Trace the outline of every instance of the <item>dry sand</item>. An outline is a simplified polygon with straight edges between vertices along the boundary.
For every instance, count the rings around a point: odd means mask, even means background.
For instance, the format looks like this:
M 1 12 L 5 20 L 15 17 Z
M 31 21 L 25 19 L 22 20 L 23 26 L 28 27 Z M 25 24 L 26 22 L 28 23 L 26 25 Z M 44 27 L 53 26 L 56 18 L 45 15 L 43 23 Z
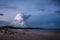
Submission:
M 3 33 L 0 33 L 0 40 L 60 40 L 60 33 L 54 33 L 42 32 L 27 32 L 19 31 L 15 33 L 10 35 L 10 34 L 3 35 Z

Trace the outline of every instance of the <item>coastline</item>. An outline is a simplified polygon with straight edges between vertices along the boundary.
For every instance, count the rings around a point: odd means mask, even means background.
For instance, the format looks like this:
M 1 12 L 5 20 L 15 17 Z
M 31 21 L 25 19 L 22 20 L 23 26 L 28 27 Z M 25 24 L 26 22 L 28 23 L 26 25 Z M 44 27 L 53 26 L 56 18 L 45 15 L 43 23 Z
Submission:
M 60 33 L 55 33 L 43 32 L 25 32 L 21 30 L 12 29 L 13 33 L 14 32 L 16 33 L 10 34 L 2 35 L 4 34 L 0 32 L 0 40 L 60 40 Z

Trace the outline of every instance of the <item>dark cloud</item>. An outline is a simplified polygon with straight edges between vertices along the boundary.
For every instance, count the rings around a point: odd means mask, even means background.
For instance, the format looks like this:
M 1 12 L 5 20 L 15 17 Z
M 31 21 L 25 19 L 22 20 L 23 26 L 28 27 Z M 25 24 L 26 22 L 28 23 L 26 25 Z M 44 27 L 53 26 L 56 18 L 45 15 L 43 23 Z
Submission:
M 23 15 L 24 21 L 31 17 L 31 15 L 25 15 L 24 16 Z
M 55 13 L 60 13 L 60 10 L 56 10 L 58 11 L 55 11 Z
M 45 9 L 37 9 L 40 11 L 45 11 Z
M 5 14 L 1 13 L 0 12 L 0 16 L 3 16 Z
M 53 4 L 56 6 L 60 6 L 60 0 L 52 0 Z

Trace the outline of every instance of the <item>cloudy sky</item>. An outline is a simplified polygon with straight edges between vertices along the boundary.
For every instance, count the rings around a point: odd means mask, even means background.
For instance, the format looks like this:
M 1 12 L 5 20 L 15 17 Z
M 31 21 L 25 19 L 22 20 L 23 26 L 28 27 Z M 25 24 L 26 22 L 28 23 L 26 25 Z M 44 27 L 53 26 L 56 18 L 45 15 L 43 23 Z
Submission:
M 30 25 L 32 27 L 37 27 L 50 28 L 60 28 L 59 25 L 60 27 L 60 18 L 59 20 L 60 16 L 60 0 L 0 0 L 0 14 L 4 14 L 2 15 L 4 16 L 0 15 L 0 22 L 1 20 L 9 22 L 12 21 L 16 14 L 20 12 L 26 14 L 24 15 L 28 15 L 28 14 L 32 16 L 30 18 L 26 20 L 27 25 Z

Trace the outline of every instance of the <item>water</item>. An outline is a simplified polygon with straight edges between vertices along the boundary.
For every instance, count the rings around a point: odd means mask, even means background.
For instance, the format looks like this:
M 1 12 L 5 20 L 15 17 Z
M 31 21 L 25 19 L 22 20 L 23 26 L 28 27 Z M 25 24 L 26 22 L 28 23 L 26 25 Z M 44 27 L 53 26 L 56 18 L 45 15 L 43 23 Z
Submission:
M 24 30 L 26 32 L 51 32 L 56 33 L 60 33 L 60 29 L 21 29 Z

